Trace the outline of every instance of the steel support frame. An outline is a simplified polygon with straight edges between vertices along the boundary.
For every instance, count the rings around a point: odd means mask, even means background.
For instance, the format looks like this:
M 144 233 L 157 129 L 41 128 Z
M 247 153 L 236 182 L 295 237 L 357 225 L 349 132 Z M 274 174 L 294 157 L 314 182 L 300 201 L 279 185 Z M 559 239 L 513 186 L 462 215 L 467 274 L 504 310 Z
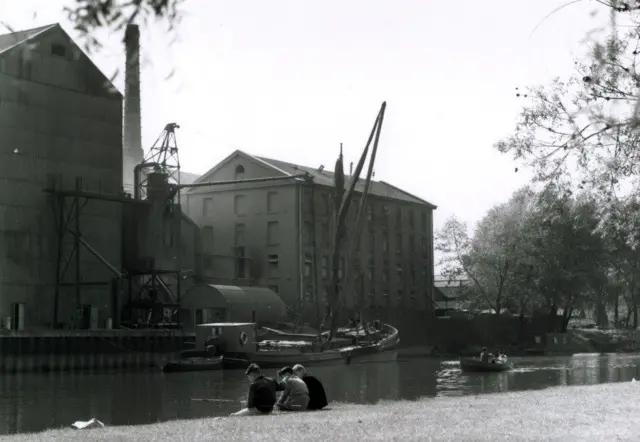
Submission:
M 128 275 L 129 295 L 129 300 L 127 308 L 131 321 L 133 322 L 134 314 L 136 310 L 146 310 L 149 315 L 147 321 L 144 325 L 149 326 L 155 326 L 159 323 L 151 321 L 154 306 L 162 308 L 169 307 L 180 306 L 180 287 L 182 276 L 181 270 L 173 271 L 167 271 L 152 269 L 145 272 L 133 273 Z M 177 296 L 173 293 L 163 278 L 164 275 L 170 275 L 176 277 L 176 288 Z M 156 293 L 160 291 L 168 295 L 170 302 L 165 302 L 151 296 L 151 293 Z M 178 329 L 181 325 L 180 316 L 180 308 L 178 307 L 175 313 Z M 135 284 L 136 280 L 141 280 L 141 283 Z M 134 297 L 132 293 L 136 293 Z
M 83 246 L 91 254 L 107 265 L 112 271 L 117 272 L 97 251 L 90 246 L 82 236 L 80 221 L 82 211 L 91 199 L 115 202 L 125 202 L 127 201 L 116 196 L 94 194 L 82 191 L 82 177 L 76 177 L 75 190 L 71 191 L 67 190 L 45 189 L 45 193 L 51 194 L 57 243 L 55 280 L 52 318 L 53 322 L 53 328 L 57 328 L 59 323 L 59 313 L 60 295 L 62 287 L 74 287 L 76 307 L 79 311 L 82 305 L 82 287 L 111 285 L 115 282 L 113 278 L 107 281 L 82 281 L 81 260 L 81 250 Z M 116 280 L 123 275 L 118 274 Z

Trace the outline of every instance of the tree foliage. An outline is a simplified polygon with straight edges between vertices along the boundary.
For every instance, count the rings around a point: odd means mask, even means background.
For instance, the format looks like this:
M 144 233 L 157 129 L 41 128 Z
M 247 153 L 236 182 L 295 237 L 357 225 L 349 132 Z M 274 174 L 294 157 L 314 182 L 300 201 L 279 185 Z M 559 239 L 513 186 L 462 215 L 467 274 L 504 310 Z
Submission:
M 592 49 L 587 56 L 575 62 L 576 74 L 568 79 L 556 78 L 550 85 L 530 87 L 516 95 L 525 101 L 513 133 L 495 144 L 500 152 L 511 154 L 515 159 L 533 166 L 538 182 L 567 182 L 570 176 L 575 178 L 579 187 L 596 190 L 610 199 L 629 178 L 636 181 L 639 175 L 640 145 L 638 93 L 640 84 L 640 26 L 638 6 L 634 2 L 602 1 L 611 11 L 611 31 L 603 40 L 593 42 Z M 619 26 L 619 21 L 624 21 L 624 26 Z
M 473 236 L 469 237 L 466 225 L 455 218 L 449 219 L 437 234 L 436 247 L 442 254 L 442 275 L 449 279 L 470 279 L 470 295 L 479 309 L 488 307 L 497 313 L 505 309 L 521 315 L 543 306 L 553 319 L 549 327 L 555 329 L 555 316 L 561 311 L 564 329 L 576 310 L 594 306 L 607 288 L 611 271 L 609 242 L 599 228 L 598 208 L 594 200 L 583 195 L 576 197 L 554 186 L 537 193 L 527 187 L 515 193 L 509 201 L 492 208 L 476 226 Z
M 442 275 L 451 280 L 467 277 L 474 283 L 471 292 L 478 304 L 483 304 L 498 314 L 508 303 L 508 290 L 514 286 L 515 273 L 522 257 L 519 251 L 522 238 L 520 234 L 533 194 L 531 190 L 527 188 L 518 192 L 506 203 L 492 208 L 476 227 L 473 237 L 469 237 L 467 225 L 453 217 L 448 220 L 436 236 L 436 249 L 443 254 L 442 267 Z
M 90 51 L 101 48 L 101 44 L 95 36 L 95 31 L 102 28 L 106 28 L 115 31 L 122 31 L 129 24 L 136 23 L 145 25 L 151 20 L 166 20 L 169 30 L 173 31 L 180 22 L 182 15 L 181 6 L 185 0 L 75 0 L 72 5 L 64 9 L 69 19 L 74 23 L 77 30 L 82 34 L 86 48 Z

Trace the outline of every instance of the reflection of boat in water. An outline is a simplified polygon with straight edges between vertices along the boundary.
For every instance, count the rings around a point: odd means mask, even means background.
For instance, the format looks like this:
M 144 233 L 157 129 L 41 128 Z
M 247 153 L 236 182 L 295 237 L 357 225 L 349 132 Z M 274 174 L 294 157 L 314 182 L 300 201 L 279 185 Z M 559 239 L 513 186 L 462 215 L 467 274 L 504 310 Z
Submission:
M 162 368 L 163 372 L 168 373 L 192 371 L 199 371 L 218 370 L 223 368 L 223 357 L 218 352 L 216 346 L 208 346 L 207 350 L 188 350 L 182 351 L 177 359 L 170 360 L 165 363 Z
M 502 372 L 511 370 L 513 368 L 513 364 L 509 362 L 484 362 L 479 359 L 473 358 L 460 358 L 460 364 L 462 371 L 467 372 Z
M 196 327 L 196 345 L 198 349 L 203 348 L 205 340 L 215 336 L 219 342 L 224 356 L 223 361 L 224 368 L 245 368 L 250 363 L 255 363 L 265 368 L 299 364 L 307 365 L 334 364 L 348 364 L 354 362 L 366 362 L 391 361 L 397 358 L 397 347 L 399 343 L 399 331 L 390 325 L 380 324 L 379 329 L 369 331 L 347 328 L 339 329 L 334 340 L 328 341 L 325 333 L 318 342 L 318 335 L 285 333 L 270 328 L 259 337 L 256 323 L 214 323 L 212 324 L 201 324 Z

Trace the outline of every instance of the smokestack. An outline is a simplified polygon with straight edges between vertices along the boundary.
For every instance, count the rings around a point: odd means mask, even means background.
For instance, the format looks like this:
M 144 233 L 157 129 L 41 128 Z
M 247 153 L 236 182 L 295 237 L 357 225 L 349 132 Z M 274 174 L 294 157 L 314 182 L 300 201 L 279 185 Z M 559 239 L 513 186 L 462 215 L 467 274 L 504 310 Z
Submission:
M 352 176 L 353 172 L 353 162 L 350 162 L 350 174 L 348 175 Z
M 138 25 L 133 24 L 129 24 L 126 28 L 124 41 L 126 58 L 125 79 L 124 114 L 124 124 L 123 181 L 126 187 L 133 185 L 133 168 L 143 161 L 144 153 L 142 149 L 141 132 L 140 64 L 140 33 Z

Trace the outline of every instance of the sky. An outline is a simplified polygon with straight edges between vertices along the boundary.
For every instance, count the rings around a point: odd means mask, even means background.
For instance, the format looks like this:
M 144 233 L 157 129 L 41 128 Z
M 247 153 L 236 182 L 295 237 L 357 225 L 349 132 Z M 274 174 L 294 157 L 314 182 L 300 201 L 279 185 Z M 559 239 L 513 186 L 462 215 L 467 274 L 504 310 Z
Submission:
M 181 127 L 177 134 L 182 170 L 202 174 L 236 149 L 289 162 L 332 169 L 342 142 L 347 164 L 358 159 L 382 102 L 388 101 L 375 170 L 376 179 L 387 181 L 438 206 L 434 222 L 436 230 L 452 213 L 473 226 L 493 205 L 507 200 L 513 191 L 528 183 L 532 174 L 492 148 L 494 143 L 511 132 L 523 102 L 514 89 L 546 83 L 556 76 L 566 77 L 574 72 L 573 59 L 585 51 L 584 35 L 606 22 L 606 12 L 591 0 L 575 3 L 542 20 L 567 0 L 348 0 L 269 0 L 185 0 L 183 20 L 174 34 L 167 32 L 165 24 L 151 22 L 142 28 L 142 106 L 143 146 L 148 150 L 168 122 L 177 122 Z M 78 37 L 62 9 L 72 1 L 32 0 L 0 0 L 3 22 L 17 30 L 59 22 L 72 37 Z M 90 56 L 108 76 L 124 69 L 123 34 L 104 31 L 96 35 L 105 47 Z M 123 76 L 119 74 L 114 83 L 123 92 Z

